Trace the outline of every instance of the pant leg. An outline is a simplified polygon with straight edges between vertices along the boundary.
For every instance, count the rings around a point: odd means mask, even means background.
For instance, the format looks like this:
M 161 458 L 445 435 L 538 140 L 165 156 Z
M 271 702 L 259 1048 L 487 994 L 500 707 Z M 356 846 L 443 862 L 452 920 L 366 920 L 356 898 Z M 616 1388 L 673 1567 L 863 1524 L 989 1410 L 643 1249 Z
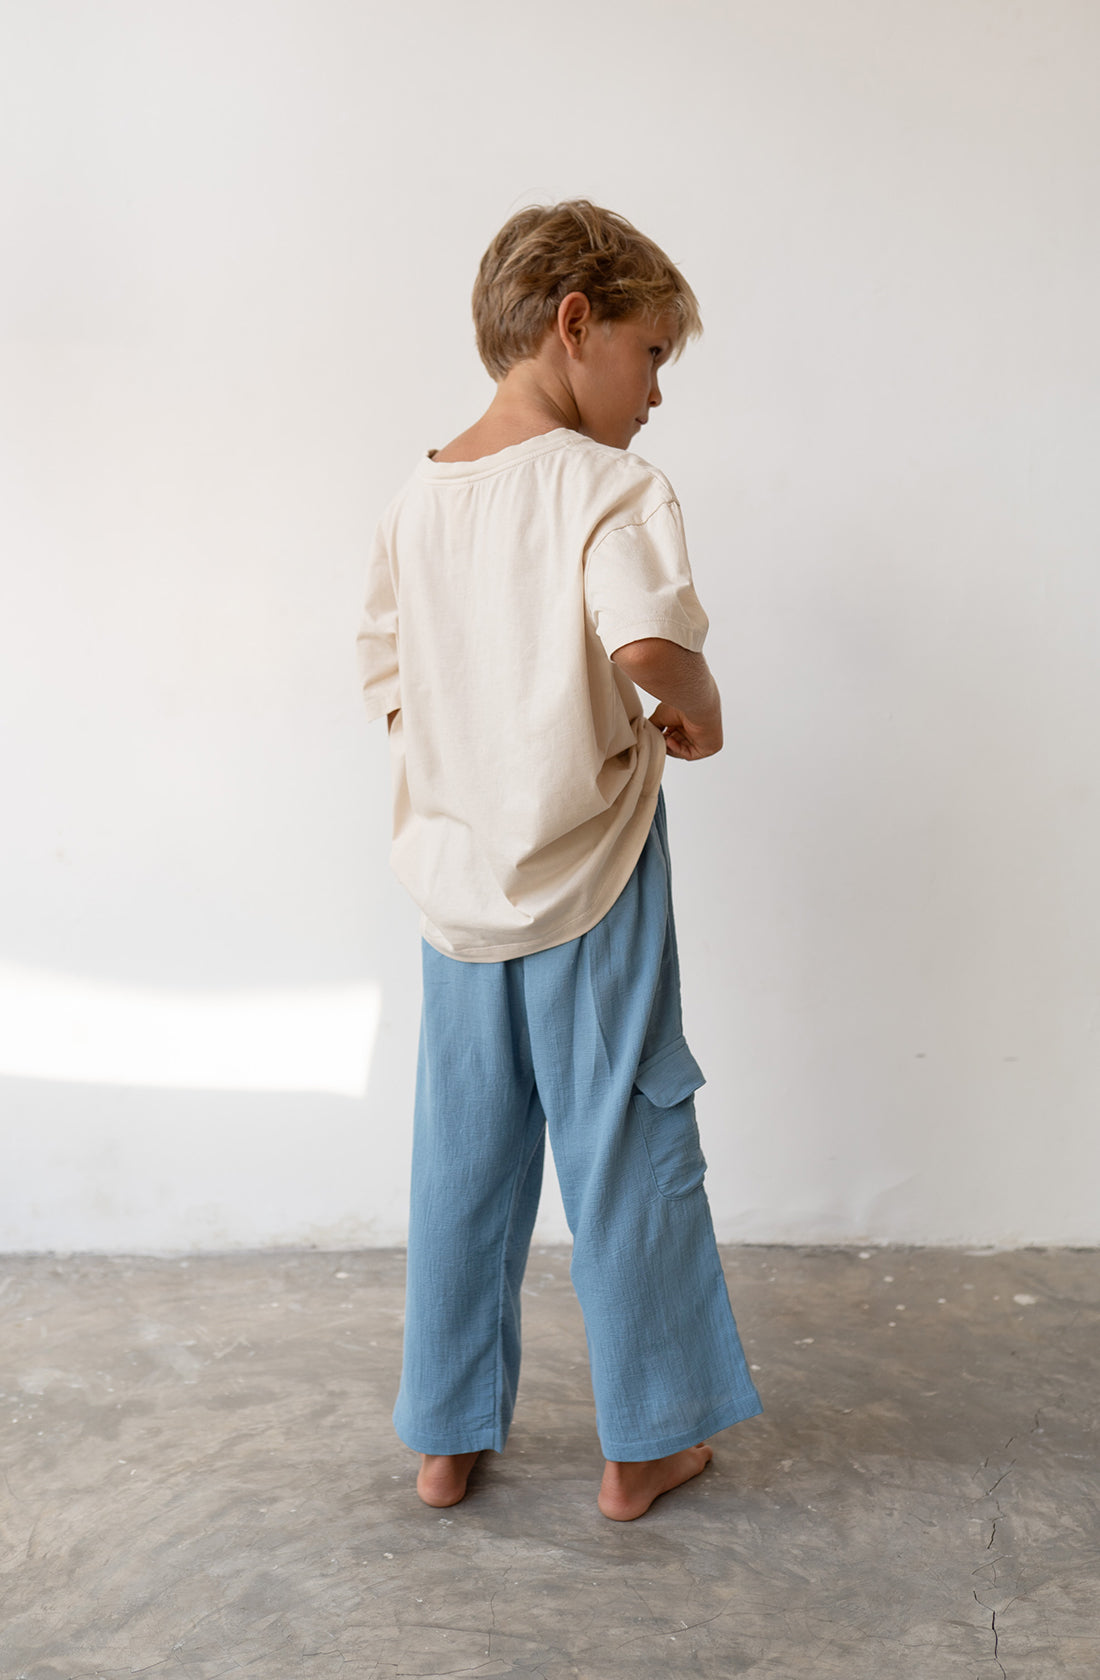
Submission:
M 515 963 L 469 964 L 447 957 L 423 944 L 424 987 L 415 1108 L 403 1371 L 393 1419 L 400 1438 L 415 1451 L 450 1454 L 504 1446 L 514 1406 L 520 1359 L 520 1292 L 541 1186 L 546 1125 L 533 1079 L 522 1001 L 522 978 Z
M 704 1080 L 684 1040 L 663 801 L 629 885 L 603 921 L 578 940 L 523 959 L 532 1059 L 574 1242 L 572 1277 L 584 1312 L 601 1444 L 607 1459 L 636 1460 L 659 1457 L 694 1443 L 761 1411 L 730 1307 L 706 1197 L 692 1093 Z

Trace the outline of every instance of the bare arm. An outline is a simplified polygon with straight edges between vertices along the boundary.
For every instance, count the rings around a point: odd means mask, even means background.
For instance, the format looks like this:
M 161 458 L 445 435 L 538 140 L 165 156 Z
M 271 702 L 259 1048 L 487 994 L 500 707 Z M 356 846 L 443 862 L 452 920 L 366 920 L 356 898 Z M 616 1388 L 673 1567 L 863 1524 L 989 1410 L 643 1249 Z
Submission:
M 662 638 L 647 638 L 626 644 L 613 652 L 612 659 L 635 682 L 660 702 L 650 719 L 663 732 L 668 752 L 674 757 L 691 760 L 707 757 L 720 751 L 723 743 L 720 695 L 704 656 Z

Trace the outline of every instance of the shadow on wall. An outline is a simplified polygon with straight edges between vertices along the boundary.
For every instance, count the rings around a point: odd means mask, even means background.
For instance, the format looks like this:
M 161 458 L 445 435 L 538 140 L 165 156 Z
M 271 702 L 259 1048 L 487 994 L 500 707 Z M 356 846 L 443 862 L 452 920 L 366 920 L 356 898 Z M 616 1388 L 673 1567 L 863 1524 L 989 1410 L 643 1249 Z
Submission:
M 8 1173 L 0 1197 L 0 1251 L 169 1252 L 280 1245 L 342 1247 L 402 1240 L 406 1208 L 400 1163 L 378 1157 L 388 1141 L 366 1122 L 366 1094 L 381 1017 L 382 988 L 374 982 L 304 991 L 173 993 L 111 985 L 0 964 L 0 1070 Z M 363 1217 L 369 1202 L 377 1217 Z
M 364 1096 L 381 1012 L 381 987 L 369 983 L 304 991 L 161 992 L 89 981 L 6 963 L 0 967 L 0 1076 L 71 1082 L 179 1089 L 322 1092 L 357 1097 Z

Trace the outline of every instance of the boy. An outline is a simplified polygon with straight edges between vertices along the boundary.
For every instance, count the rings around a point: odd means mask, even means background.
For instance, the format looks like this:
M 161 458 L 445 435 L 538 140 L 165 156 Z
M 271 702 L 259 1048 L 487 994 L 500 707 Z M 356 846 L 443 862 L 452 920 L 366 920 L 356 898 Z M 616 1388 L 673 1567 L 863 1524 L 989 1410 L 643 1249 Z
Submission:
M 374 542 L 357 648 L 368 716 L 388 718 L 394 777 L 393 868 L 422 910 L 424 995 L 416 1091 L 404 1362 L 394 1424 L 421 1460 L 417 1492 L 432 1507 L 458 1503 L 480 1451 L 503 1450 L 513 1409 L 520 1356 L 520 1289 L 538 1202 L 547 1128 L 574 1242 L 571 1275 L 584 1311 L 604 1468 L 597 1505 L 612 1520 L 636 1519 L 659 1495 L 697 1475 L 713 1455 L 704 1438 L 760 1411 L 729 1305 L 706 1198 L 692 1095 L 704 1079 L 683 1037 L 661 778 L 665 755 L 701 760 L 722 748 L 721 701 L 701 650 L 708 623 L 692 585 L 678 503 L 666 478 L 628 448 L 660 397 L 657 369 L 701 331 L 695 295 L 663 252 L 622 217 L 581 200 L 519 211 L 483 256 L 472 298 L 479 352 L 498 389 L 483 417 L 444 448 L 430 452 L 382 516 Z M 647 720 L 634 681 L 661 702 Z

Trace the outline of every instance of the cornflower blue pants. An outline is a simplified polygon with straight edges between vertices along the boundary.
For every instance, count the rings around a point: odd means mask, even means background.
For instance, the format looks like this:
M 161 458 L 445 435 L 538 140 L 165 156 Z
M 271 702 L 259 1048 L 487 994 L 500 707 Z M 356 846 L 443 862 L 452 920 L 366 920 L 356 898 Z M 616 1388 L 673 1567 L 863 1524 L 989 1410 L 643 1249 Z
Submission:
M 600 1441 L 605 1459 L 624 1461 L 658 1458 L 693 1444 L 762 1410 L 739 1340 L 714 1239 L 692 1094 L 705 1081 L 683 1037 L 663 793 L 651 831 L 629 884 L 603 920 L 576 940 L 530 955 L 488 965 L 451 959 L 423 942 L 423 1004 L 415 1110 L 403 1373 L 393 1421 L 407 1446 L 430 1455 L 504 1448 L 514 1407 L 520 1363 L 520 1291 L 540 1193 L 547 1128 L 574 1244 L 571 1275 L 584 1314 Z

